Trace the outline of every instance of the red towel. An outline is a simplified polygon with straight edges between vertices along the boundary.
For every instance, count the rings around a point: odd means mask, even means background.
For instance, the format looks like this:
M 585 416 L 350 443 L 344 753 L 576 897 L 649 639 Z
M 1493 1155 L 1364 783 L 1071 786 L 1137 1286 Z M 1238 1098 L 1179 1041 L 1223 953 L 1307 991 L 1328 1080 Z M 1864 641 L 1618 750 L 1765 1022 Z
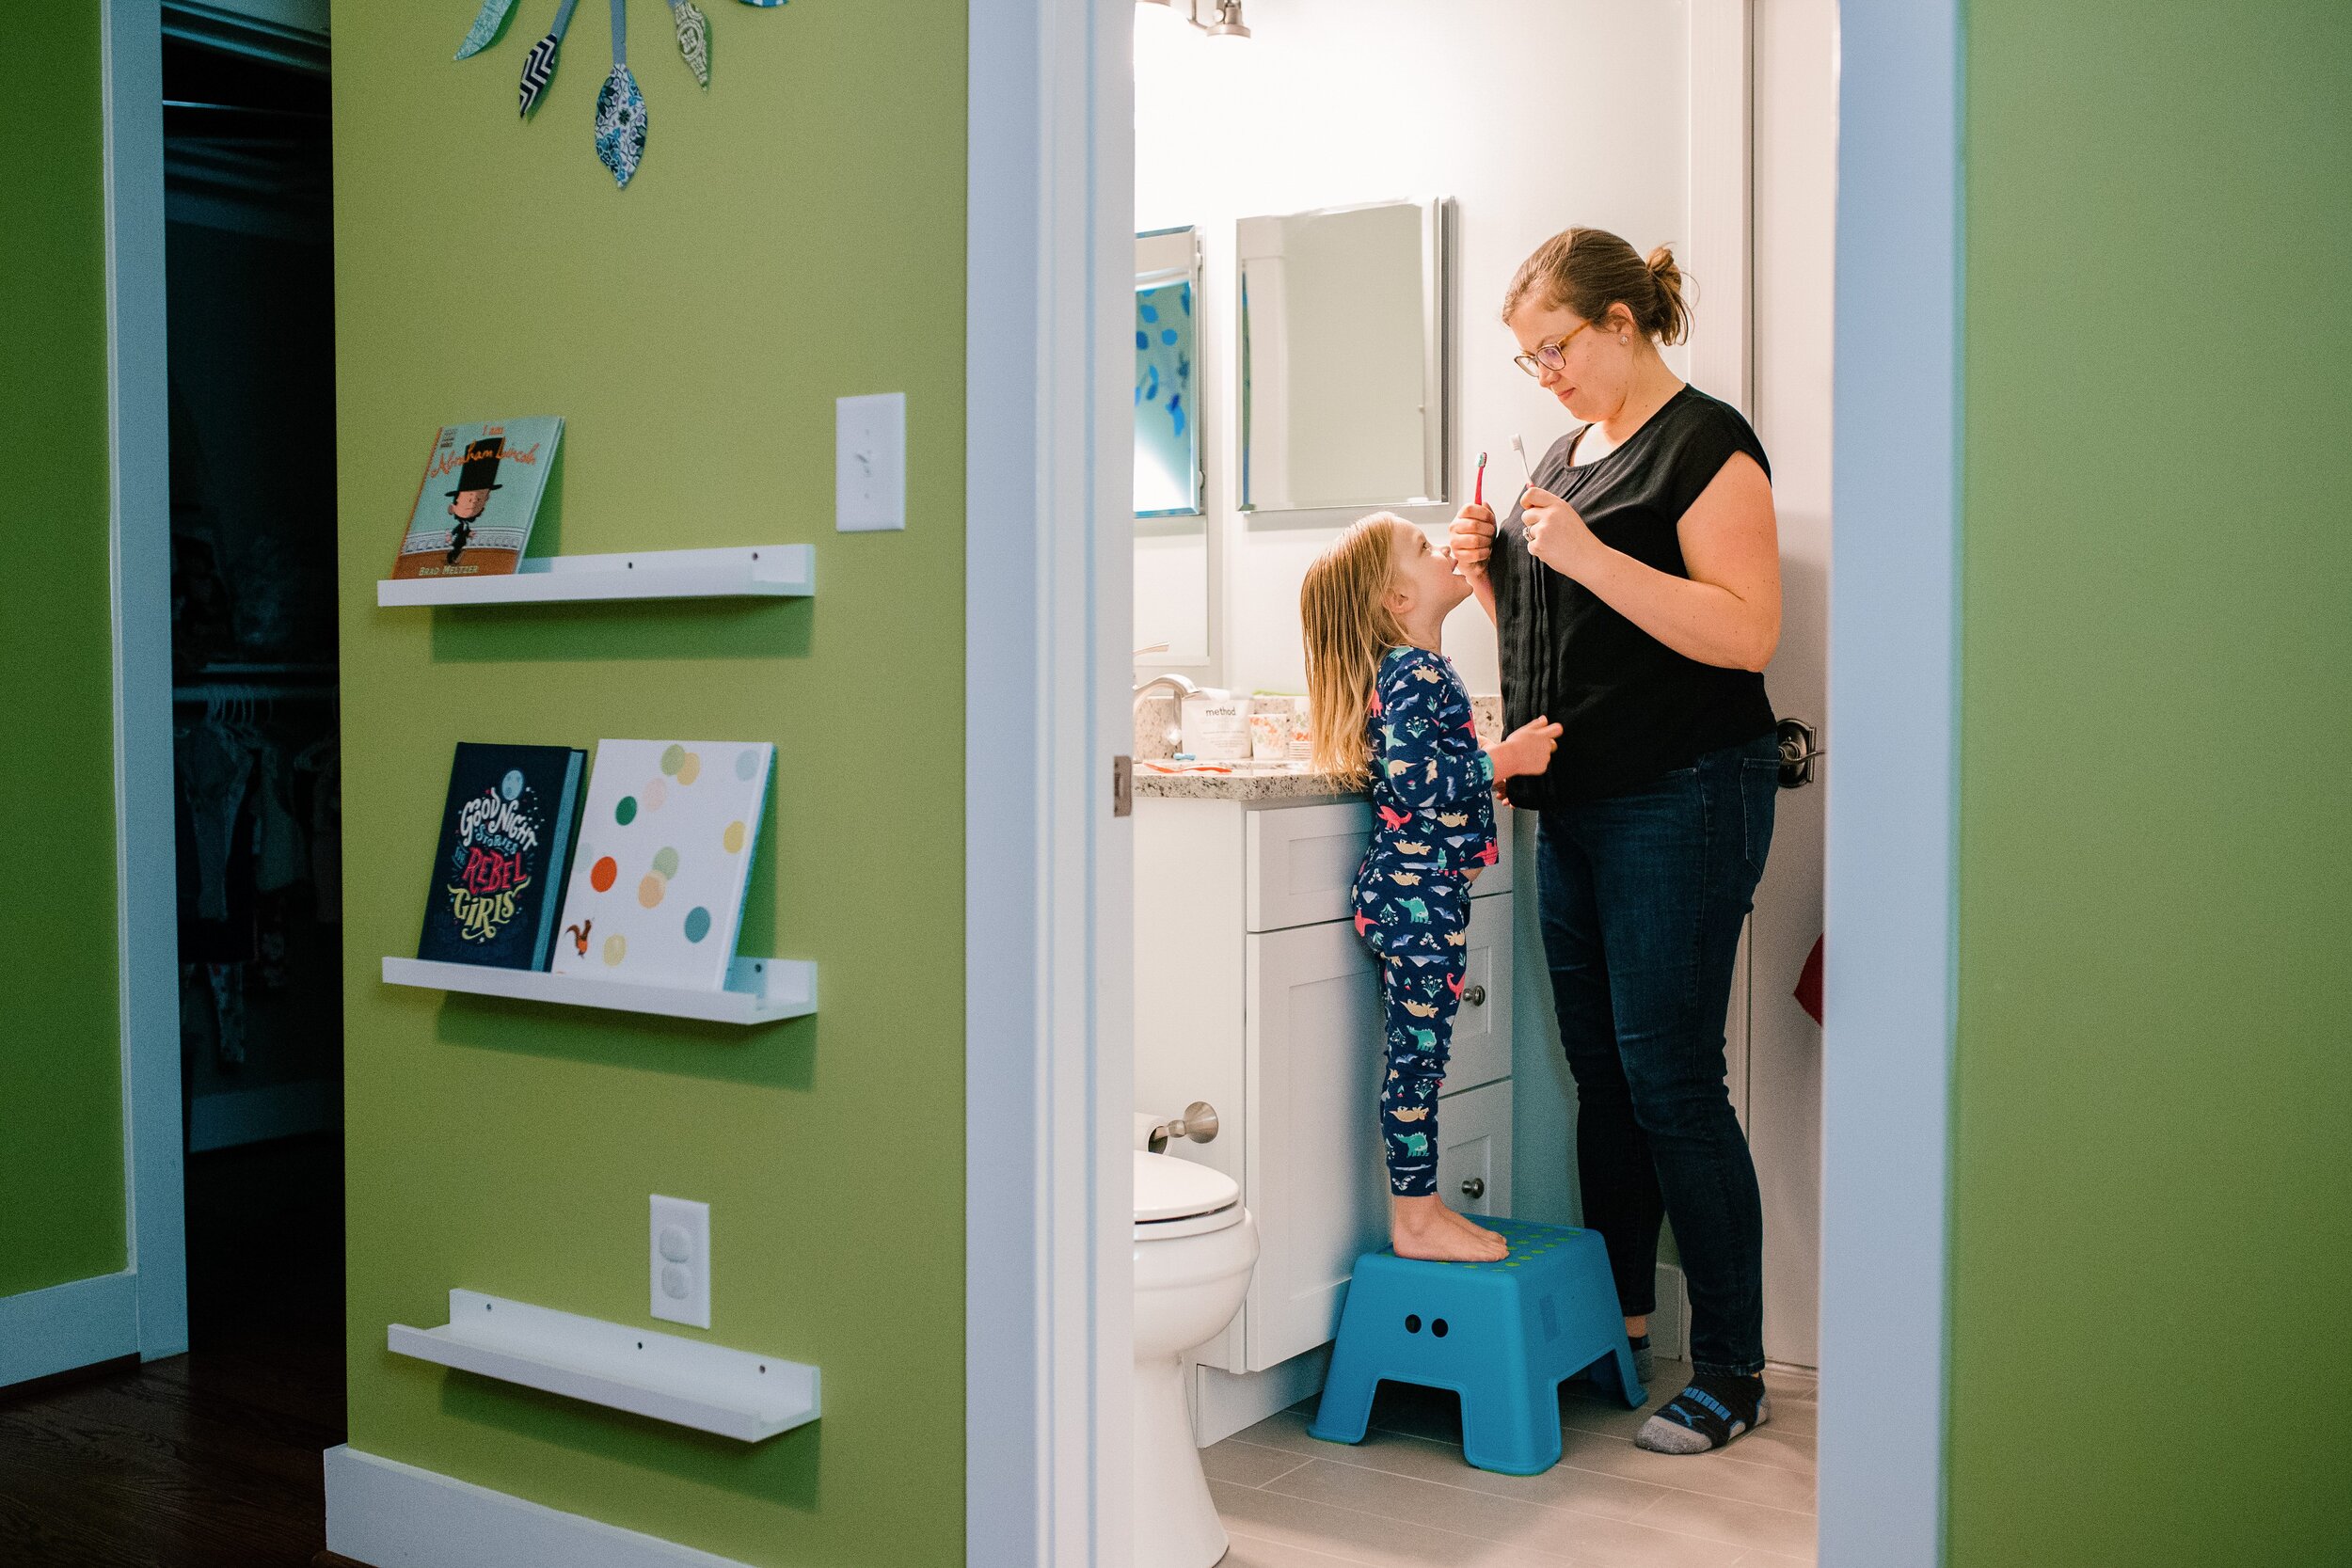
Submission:
M 1824 1022 L 1823 1006 L 1824 937 L 1818 937 L 1805 960 L 1792 994 L 1801 1006 L 1820 1024 Z

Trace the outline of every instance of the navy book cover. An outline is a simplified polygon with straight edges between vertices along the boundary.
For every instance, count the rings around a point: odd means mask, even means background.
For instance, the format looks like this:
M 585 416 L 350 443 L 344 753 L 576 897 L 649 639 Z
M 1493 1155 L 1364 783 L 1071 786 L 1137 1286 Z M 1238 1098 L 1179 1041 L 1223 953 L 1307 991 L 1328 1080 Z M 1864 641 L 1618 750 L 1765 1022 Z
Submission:
M 455 753 L 418 955 L 422 959 L 540 971 L 548 967 L 562 892 L 567 879 L 586 752 L 563 747 L 459 743 Z

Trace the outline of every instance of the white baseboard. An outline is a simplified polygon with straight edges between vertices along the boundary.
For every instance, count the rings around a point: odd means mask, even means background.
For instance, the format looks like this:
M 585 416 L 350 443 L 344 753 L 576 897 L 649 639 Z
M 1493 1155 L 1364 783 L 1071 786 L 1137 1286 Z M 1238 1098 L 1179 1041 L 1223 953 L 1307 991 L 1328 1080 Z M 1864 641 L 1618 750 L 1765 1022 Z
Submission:
M 748 1565 L 352 1449 L 345 1444 L 325 1452 L 327 1549 L 375 1568 L 744 1568 Z
M 71 1370 L 136 1352 L 139 1348 L 136 1275 L 124 1271 L 0 1298 L 0 1386 Z
M 1196 1443 L 1202 1449 L 1242 1431 L 1321 1390 L 1329 1363 L 1330 1346 L 1327 1343 L 1260 1372 L 1235 1374 L 1209 1365 L 1196 1365 L 1192 1394 Z

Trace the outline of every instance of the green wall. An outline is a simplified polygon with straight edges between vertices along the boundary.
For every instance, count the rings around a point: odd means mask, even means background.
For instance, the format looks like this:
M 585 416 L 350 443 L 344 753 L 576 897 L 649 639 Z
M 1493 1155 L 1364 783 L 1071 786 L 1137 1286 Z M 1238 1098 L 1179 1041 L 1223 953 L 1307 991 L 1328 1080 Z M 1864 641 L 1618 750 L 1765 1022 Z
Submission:
M 756 1564 L 940 1564 L 962 1558 L 962 514 L 965 7 L 958 0 L 751 8 L 709 4 L 714 82 L 697 89 L 659 7 L 633 6 L 631 64 L 649 99 L 650 143 L 642 173 L 622 192 L 593 155 L 593 97 L 609 66 L 606 7 L 583 4 L 533 119 L 515 115 L 520 57 L 549 12 L 530 8 L 489 53 L 452 63 L 464 18 L 440 7 L 343 7 L 335 32 L 339 525 L 344 740 L 350 1440 L 356 1448 Z M 779 766 L 740 947 L 819 963 L 821 1014 L 750 1032 L 383 987 L 380 956 L 414 952 L 453 745 L 462 738 L 575 744 L 650 736 L 773 739 Z M 711 1203 L 714 1341 L 817 1363 L 825 1380 L 822 1421 L 749 1448 L 388 1355 L 385 1325 L 440 1323 L 453 1285 L 647 1326 L 646 1196 L 659 1192 Z M 532 553 L 813 542 L 817 599 L 391 611 L 375 608 L 437 422 L 556 413 L 569 421 Z M 838 536 L 832 528 L 834 398 L 899 388 L 908 393 L 909 531 Z
M 95 6 L 13 8 L 0 34 L 0 101 L 8 103 L 15 138 L 0 198 L 0 531 L 8 568 L 0 574 L 0 668 L 8 671 L 7 724 L 0 724 L 0 792 L 20 810 L 24 843 L 38 847 L 0 903 L 0 948 L 8 958 L 0 987 L 0 1296 L 120 1270 L 126 1265 L 115 885 L 107 355 L 100 32 Z
M 1953 1568 L 2347 1561 L 2352 1228 L 2344 1152 L 2352 1121 L 2352 525 L 2344 461 L 2352 388 L 2352 12 L 2336 0 L 2213 8 L 1977 0 L 1967 8 L 1963 745 L 1948 1531 Z

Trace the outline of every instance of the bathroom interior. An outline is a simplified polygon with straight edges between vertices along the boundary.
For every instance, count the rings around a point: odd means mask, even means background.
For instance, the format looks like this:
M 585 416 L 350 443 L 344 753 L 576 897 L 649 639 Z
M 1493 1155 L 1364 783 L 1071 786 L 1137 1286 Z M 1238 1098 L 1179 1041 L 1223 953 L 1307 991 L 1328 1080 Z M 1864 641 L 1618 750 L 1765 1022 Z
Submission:
M 1308 1435 L 1356 1258 L 1387 1243 L 1385 1188 L 1375 1107 L 1382 1044 L 1374 964 L 1349 920 L 1348 888 L 1371 831 L 1372 807 L 1306 764 L 1299 589 L 1306 567 L 1357 516 L 1385 509 L 1424 527 L 1434 545 L 1480 483 L 1498 512 L 1572 419 L 1517 368 L 1498 307 L 1518 260 L 1572 223 L 1673 248 L 1694 295 L 1692 341 L 1662 352 L 1675 373 L 1741 409 L 1770 452 L 1785 597 L 1782 641 L 1765 675 L 1787 758 L 1824 751 L 1836 19 L 1835 0 L 1746 6 L 1501 0 L 1444 8 L 1392 0 L 1256 0 L 1247 8 L 1141 0 L 1136 29 L 1135 971 L 1137 1561 L 1145 1567 L 1412 1561 L 1812 1562 L 1820 1197 L 1820 1028 L 1797 993 L 1821 927 L 1822 766 L 1785 766 L 1772 854 L 1743 941 L 1726 1028 L 1727 1086 L 1754 1153 L 1764 1210 L 1764 1322 L 1773 1419 L 1727 1451 L 1689 1459 L 1641 1451 L 1629 1440 L 1644 1416 L 1580 1380 L 1562 1390 L 1560 1464 L 1524 1480 L 1470 1466 L 1454 1395 L 1389 1383 L 1358 1447 Z M 1558 1044 L 1534 907 L 1533 815 L 1502 809 L 1501 863 L 1474 887 L 1467 978 L 1439 1106 L 1438 1195 L 1462 1212 L 1576 1225 L 1575 1092 Z M 1473 600 L 1448 620 L 1444 647 L 1472 695 L 1483 738 L 1502 721 L 1496 633 Z M 1651 1409 L 1681 1386 L 1687 1307 L 1671 1239 L 1661 1250 Z

